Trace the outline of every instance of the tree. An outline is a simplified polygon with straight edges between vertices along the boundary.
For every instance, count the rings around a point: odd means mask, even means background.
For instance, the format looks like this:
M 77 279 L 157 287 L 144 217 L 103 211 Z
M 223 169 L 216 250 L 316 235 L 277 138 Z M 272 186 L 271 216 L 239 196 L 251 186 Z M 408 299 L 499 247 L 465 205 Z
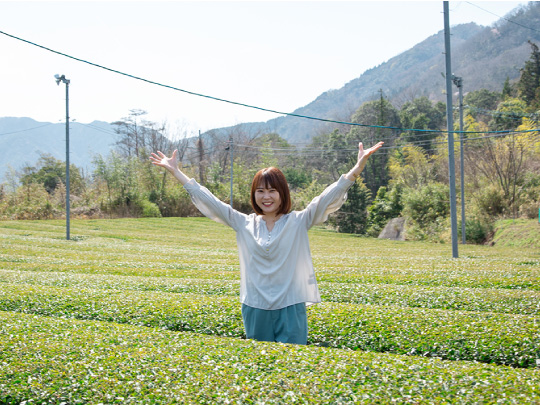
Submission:
M 469 115 L 477 121 L 480 122 L 488 123 L 491 118 L 491 112 L 497 109 L 497 107 L 502 97 L 500 93 L 484 89 L 480 89 L 467 93 L 464 98 L 465 112 L 465 116 Z
M 358 108 L 351 118 L 352 122 L 370 126 L 353 126 L 347 135 L 346 139 L 350 149 L 358 147 L 358 142 L 362 141 L 364 145 L 369 147 L 379 141 L 385 141 L 385 147 L 391 147 L 400 133 L 396 130 L 382 127 L 401 127 L 401 123 L 398 110 L 381 94 L 380 99 L 367 102 Z M 373 195 L 376 193 L 379 187 L 387 185 L 389 178 L 387 169 L 388 155 L 380 150 L 379 153 L 374 154 L 367 163 L 363 175 L 366 185 Z
M 403 202 L 404 207 L 403 212 L 408 221 L 407 234 L 409 238 L 424 240 L 431 240 L 438 241 L 440 233 L 446 226 L 445 221 L 449 214 L 449 189 L 447 185 L 436 182 L 430 182 L 419 188 L 410 188 L 404 191 Z
M 66 180 L 66 165 L 64 161 L 59 160 L 48 154 L 41 154 L 41 155 L 35 167 L 29 166 L 24 167 L 21 181 L 23 185 L 30 184 L 41 184 L 50 195 L 60 184 L 65 184 Z M 83 178 L 78 168 L 73 163 L 70 167 L 70 193 L 77 194 L 83 191 L 85 187 Z
M 489 123 L 490 128 L 496 131 L 513 130 L 522 124 L 523 117 L 528 115 L 527 112 L 527 105 L 523 100 L 515 98 L 508 98 L 501 102 L 500 102 L 492 120 Z
M 510 84 L 510 81 L 508 75 L 503 86 L 502 95 L 502 99 L 504 100 L 508 98 L 516 97 L 517 96 L 517 92 L 515 84 L 514 85 Z
M 445 124 L 445 107 L 443 103 L 438 103 L 434 105 L 427 97 L 420 97 L 405 103 L 402 107 L 399 113 L 402 127 L 410 129 L 431 130 L 440 130 Z M 430 153 L 433 139 L 437 137 L 439 133 L 424 131 L 407 131 L 400 134 L 400 139 L 407 143 L 416 143 Z
M 403 208 L 402 199 L 402 192 L 403 186 L 400 184 L 396 184 L 389 192 L 385 186 L 379 188 L 376 197 L 371 205 L 368 209 L 368 228 L 367 233 L 371 236 L 378 236 L 389 220 L 400 216 Z
M 528 42 L 531 47 L 531 54 L 529 60 L 525 62 L 524 67 L 520 70 L 521 74 L 518 84 L 519 97 L 530 107 L 532 112 L 540 107 L 540 52 L 538 46 L 529 40 Z
M 347 199 L 339 211 L 332 215 L 329 221 L 332 224 L 337 228 L 339 232 L 359 234 L 366 234 L 368 224 L 367 219 L 368 216 L 367 209 L 371 200 L 371 192 L 365 185 L 363 182 L 358 181 L 347 191 Z
M 398 185 L 402 185 L 406 188 L 415 189 L 425 185 L 436 180 L 437 168 L 433 161 L 422 148 L 415 146 L 407 146 L 396 150 L 392 155 L 389 162 L 389 170 L 391 178 L 391 183 L 393 186 Z
M 111 123 L 116 127 L 115 132 L 120 136 L 116 143 L 119 150 L 125 156 L 129 157 L 134 156 L 138 157 L 141 150 L 145 145 L 145 140 L 141 126 L 139 124 L 139 117 L 146 115 L 146 111 L 138 109 L 131 109 L 128 117 L 126 117 L 121 120 Z

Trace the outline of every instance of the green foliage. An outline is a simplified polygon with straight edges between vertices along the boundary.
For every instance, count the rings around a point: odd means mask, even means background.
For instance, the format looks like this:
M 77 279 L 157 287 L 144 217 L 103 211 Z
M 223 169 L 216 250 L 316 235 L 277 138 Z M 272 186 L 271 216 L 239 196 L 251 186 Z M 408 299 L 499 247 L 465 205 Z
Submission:
M 501 93 L 496 92 L 485 89 L 480 89 L 468 93 L 464 96 L 463 100 L 465 105 L 469 107 L 473 107 L 473 116 L 477 117 L 476 116 L 477 111 L 474 108 L 485 110 L 495 110 L 498 104 L 501 100 Z M 509 87 L 509 83 L 504 86 Z M 480 115 L 483 111 L 479 111 Z
M 531 47 L 531 54 L 529 60 L 526 61 L 524 66 L 521 70 L 521 75 L 517 85 L 520 98 L 529 106 L 531 111 L 534 111 L 540 108 L 540 52 L 538 46 L 529 40 L 528 42 Z
M 502 99 L 512 98 L 517 96 L 517 87 L 514 83 L 514 85 L 510 84 L 510 82 L 509 77 L 507 77 L 504 83 L 502 93 Z
M 406 188 L 414 189 L 434 181 L 437 179 L 437 169 L 436 161 L 432 158 L 428 157 L 428 153 L 418 146 L 405 146 L 395 151 L 390 158 L 388 165 L 393 184 L 398 184 Z
M 513 130 L 522 124 L 522 119 L 527 113 L 527 106 L 524 101 L 516 98 L 507 98 L 498 105 L 496 112 L 497 112 L 489 124 L 492 129 L 496 131 L 509 130 Z
M 384 97 L 382 91 L 379 100 L 368 101 L 361 105 L 351 117 L 351 122 L 367 125 L 395 127 L 397 128 L 402 127 L 398 110 Z M 363 142 L 364 146 L 368 147 L 382 140 L 385 140 L 385 146 L 392 146 L 400 134 L 395 130 L 375 127 L 355 126 L 350 129 L 346 138 L 351 148 L 356 148 L 359 141 Z M 378 153 L 371 156 L 366 165 L 362 176 L 364 182 L 373 195 L 382 186 L 388 186 L 389 174 L 387 168 L 388 158 L 388 154 L 384 153 Z
M 446 226 L 445 221 L 449 214 L 449 195 L 448 186 L 440 183 L 431 182 L 417 189 L 406 189 L 403 196 L 404 214 L 409 220 L 407 231 L 407 237 L 423 240 L 438 240 L 441 231 Z
M 339 211 L 335 213 L 329 218 L 328 222 L 336 227 L 339 232 L 358 234 L 366 234 L 367 228 L 367 209 L 371 200 L 371 191 L 361 182 L 357 182 L 348 190 L 347 199 Z
M 399 217 L 403 208 L 402 199 L 402 191 L 403 187 L 399 184 L 396 184 L 388 193 L 386 187 L 381 187 L 378 191 L 375 199 L 372 204 L 368 208 L 368 226 L 367 235 L 375 237 L 379 235 L 388 221 L 393 218 Z
M 503 398 L 516 402 L 533 403 L 540 399 L 537 387 L 540 381 L 536 371 L 465 362 L 450 362 L 433 359 L 336 350 L 314 346 L 304 347 L 218 338 L 190 333 L 180 333 L 129 325 L 38 317 L 22 314 L 0 313 L 0 331 L 5 338 L 0 341 L 0 359 L 4 365 L 0 370 L 0 380 L 3 387 L 0 398 L 3 403 L 21 403 L 29 399 L 37 403 L 82 403 L 86 402 L 138 404 L 142 402 L 215 404 L 220 403 L 257 403 L 262 397 L 267 404 L 299 403 L 304 402 L 314 404 L 371 402 L 387 403 L 389 398 L 396 402 L 462 403 L 491 403 Z
M 312 180 L 308 186 L 302 189 L 295 191 L 293 190 L 291 193 L 292 206 L 292 210 L 303 210 L 314 198 L 318 196 L 324 191 L 325 187 L 323 186 L 315 180 Z
M 159 208 L 158 205 L 154 203 L 147 200 L 143 200 L 139 202 L 139 203 L 141 211 L 142 211 L 141 216 L 145 218 L 152 217 L 161 217 L 161 213 Z
M 286 178 L 288 183 L 291 190 L 300 189 L 306 188 L 313 180 L 311 174 L 305 170 L 301 168 L 293 167 L 287 167 L 282 170 Z
M 41 184 L 49 194 L 52 194 L 57 187 L 61 184 L 65 185 L 66 179 L 66 166 L 65 162 L 57 159 L 52 156 L 43 154 L 40 157 L 35 167 L 28 166 L 23 169 L 23 174 L 21 178 L 21 183 L 24 185 L 31 184 Z M 76 166 L 70 164 L 70 188 L 72 193 L 80 193 L 84 187 L 83 184 L 83 180 L 79 170 Z
M 491 222 L 489 222 L 484 219 L 474 218 L 466 219 L 465 224 L 465 234 L 467 243 L 475 243 L 479 244 L 484 243 L 493 231 L 493 227 Z M 462 224 L 461 219 L 458 224 L 458 238 L 461 239 L 462 231 Z
M 508 206 L 505 201 L 504 194 L 500 189 L 493 185 L 487 185 L 476 192 L 471 200 L 474 205 L 472 209 L 480 215 L 490 217 L 499 217 L 508 210 Z
M 51 197 L 42 184 L 36 183 L 28 183 L 21 187 L 15 192 L 5 196 L 0 201 L 0 219 L 51 219 L 56 213 L 51 201 Z
M 434 130 L 443 129 L 445 122 L 445 104 L 439 102 L 434 104 L 426 97 L 420 97 L 405 103 L 402 107 L 399 113 L 402 127 L 410 129 L 427 129 Z M 422 141 L 421 147 L 428 151 L 432 150 L 432 141 L 436 138 L 438 134 L 433 132 L 407 131 L 400 134 L 400 139 L 405 143 Z

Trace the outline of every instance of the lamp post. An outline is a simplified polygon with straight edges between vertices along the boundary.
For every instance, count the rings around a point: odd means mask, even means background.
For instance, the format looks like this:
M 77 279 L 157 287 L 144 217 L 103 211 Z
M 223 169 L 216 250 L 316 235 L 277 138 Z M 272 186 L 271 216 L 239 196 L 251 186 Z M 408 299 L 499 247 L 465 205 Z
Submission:
M 459 98 L 460 140 L 460 175 L 461 197 L 461 210 L 462 224 L 461 228 L 462 232 L 462 244 L 466 244 L 466 223 L 465 208 L 464 185 L 464 137 L 463 131 L 464 127 L 463 116 L 463 81 L 462 77 L 458 77 L 453 74 L 452 79 L 453 83 L 458 87 L 459 93 Z
M 66 131 L 66 239 L 70 241 L 70 184 L 69 169 L 70 165 L 69 158 L 69 88 L 70 80 L 66 79 L 65 75 L 61 75 L 56 74 L 55 77 L 58 86 L 61 82 L 65 83 L 66 87 L 66 125 L 65 123 Z

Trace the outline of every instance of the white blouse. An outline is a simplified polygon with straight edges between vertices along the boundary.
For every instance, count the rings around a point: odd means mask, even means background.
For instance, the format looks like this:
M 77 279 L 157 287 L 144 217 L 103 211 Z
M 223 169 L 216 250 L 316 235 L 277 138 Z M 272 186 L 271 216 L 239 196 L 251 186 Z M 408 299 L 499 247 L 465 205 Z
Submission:
M 321 302 L 314 272 L 309 244 L 308 231 L 312 226 L 320 224 L 327 220 L 329 214 L 338 210 L 346 199 L 348 190 L 354 182 L 342 175 L 339 180 L 329 186 L 302 211 L 293 211 L 280 217 L 270 233 L 262 216 L 255 214 L 246 215 L 235 210 L 215 197 L 209 190 L 192 179 L 184 185 L 193 202 L 202 214 L 215 221 L 232 227 L 236 232 L 240 266 L 240 301 L 244 304 L 258 309 L 273 310 L 304 302 L 309 305 Z

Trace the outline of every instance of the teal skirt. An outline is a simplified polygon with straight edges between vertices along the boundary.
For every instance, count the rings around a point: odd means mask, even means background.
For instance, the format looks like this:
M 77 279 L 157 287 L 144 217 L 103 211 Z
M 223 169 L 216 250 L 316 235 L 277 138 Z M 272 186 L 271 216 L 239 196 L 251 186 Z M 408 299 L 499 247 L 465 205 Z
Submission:
M 285 308 L 274 310 L 267 310 L 255 308 L 242 304 L 242 316 L 247 338 L 264 341 L 299 344 L 307 344 L 308 327 L 307 322 L 307 315 L 305 303 L 299 303 Z

